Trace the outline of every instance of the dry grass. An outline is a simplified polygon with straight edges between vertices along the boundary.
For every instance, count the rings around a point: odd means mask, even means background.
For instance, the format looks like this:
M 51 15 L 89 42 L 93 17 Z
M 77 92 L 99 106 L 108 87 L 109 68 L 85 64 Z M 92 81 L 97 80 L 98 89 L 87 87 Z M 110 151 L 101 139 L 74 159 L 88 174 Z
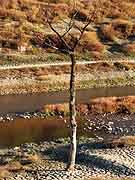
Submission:
M 135 112 L 134 105 L 135 107 L 135 97 L 133 96 L 123 97 L 119 98 L 115 97 L 99 98 L 93 99 L 88 102 L 90 103 L 84 104 L 77 104 L 76 108 L 79 113 L 86 113 L 90 112 L 95 113 L 108 113 L 113 112 L 111 113 L 124 112 L 122 113 L 126 112 L 133 113 Z M 65 114 L 69 112 L 69 107 L 67 103 L 63 103 L 65 104 L 60 104 L 44 105 L 41 109 L 42 113 L 43 112 L 49 113 L 52 112 L 55 114 L 60 113 Z M 130 137 L 128 137 L 132 144 L 132 140 L 134 140 L 134 138 Z
M 135 146 L 135 136 L 121 136 L 123 137 L 113 139 L 108 141 L 109 140 L 104 140 L 104 142 L 103 142 L 106 146 L 114 148 L 114 147 L 118 147 L 131 146 Z
M 135 107 L 134 109 L 135 103 L 135 98 L 134 96 L 131 96 L 127 97 L 121 97 L 119 98 L 115 97 L 101 98 L 97 98 L 91 101 L 91 108 L 93 112 L 103 113 L 116 112 L 125 112 L 123 111 L 131 112 L 135 112 Z
M 131 0 L 119 0 L 115 1 L 107 0 L 109 1 L 105 2 L 105 7 L 106 7 L 104 11 L 108 11 L 106 12 L 107 14 L 107 16 L 112 17 L 125 17 L 123 18 L 128 17 L 134 17 L 135 15 L 135 5 L 133 1 Z
M 17 4 L 17 0 L 1 0 L 0 3 L 0 7 L 5 8 L 15 8 Z
M 101 29 L 102 38 L 105 39 L 112 41 L 116 40 L 115 39 L 115 32 L 111 25 L 111 24 L 107 25 L 102 25 L 100 29 Z
M 15 172 L 22 170 L 23 170 L 23 166 L 17 161 L 12 161 L 8 163 L 5 167 L 6 170 L 10 172 L 10 171 L 12 172 L 16 171 Z
M 130 54 L 135 54 L 135 43 L 130 43 L 123 45 L 122 50 L 126 53 L 132 55 Z
M 109 23 L 109 24 L 101 26 L 101 32 L 103 36 L 103 38 L 105 38 L 112 41 L 115 41 L 116 38 L 127 39 L 129 36 L 134 35 L 135 32 L 134 29 L 135 24 L 129 20 L 127 20 L 118 18 L 113 20 Z
M 135 147 L 135 136 L 125 136 L 127 137 L 122 137 L 120 138 L 120 142 L 125 145 L 134 145 Z
M 70 74 L 56 75 L 50 75 L 52 74 L 48 75 L 46 79 L 38 80 L 29 78 L 25 79 L 21 78 L 17 79 L 12 79 L 12 81 L 9 81 L 9 79 L 4 79 L 0 81 L 0 91 L 1 95 L 4 94 L 20 94 L 27 93 L 46 92 L 52 91 L 67 90 L 69 87 L 69 82 Z M 76 77 L 76 88 L 79 89 L 84 89 L 96 87 L 102 87 L 129 86 L 133 86 L 135 83 L 135 72 L 133 71 L 123 72 L 117 71 L 119 72 L 103 72 L 98 75 L 93 74 L 89 73 L 78 73 Z
M 59 113 L 57 112 L 68 113 L 69 111 L 69 105 L 66 103 L 62 104 L 61 104 L 47 105 L 43 106 L 41 110 L 43 112 L 49 113 L 50 112 Z
M 38 155 L 36 154 L 34 155 L 28 155 L 27 159 L 33 162 L 34 163 L 38 163 L 41 159 L 42 158 Z
M 86 32 L 83 36 L 81 42 L 82 50 L 92 51 L 96 51 L 102 53 L 104 50 L 104 46 L 100 41 L 98 38 L 97 33 L 95 32 Z
M 91 106 L 92 112 L 104 113 L 107 112 L 107 113 L 110 112 L 116 112 L 117 110 L 118 103 L 116 101 L 117 98 L 115 97 L 111 97 L 113 98 L 97 98 L 91 101 Z
M 10 177 L 10 172 L 8 170 L 4 169 L 1 168 L 0 171 L 0 180 L 6 179 L 6 178 Z
M 0 180 L 9 179 L 7 178 L 11 179 L 9 178 L 13 176 L 12 175 L 11 173 L 23 171 L 27 170 L 31 170 L 32 169 L 26 166 L 23 166 L 19 163 L 21 162 L 15 161 L 10 161 L 7 165 L 3 166 L 0 167 Z M 36 155 L 31 155 L 28 157 L 31 161 L 32 159 L 32 162 L 38 162 L 40 158 Z
M 0 166 L 0 180 L 2 180 L 7 179 L 11 177 L 10 174 L 10 172 L 17 172 L 23 170 L 23 168 L 21 164 L 17 161 L 13 161 L 9 162 L 7 165 L 3 166 Z
M 1 22 L 10 21 L 9 29 L 3 25 L 2 31 L 7 32 L 2 35 L 2 39 L 6 39 L 9 42 L 7 39 L 15 40 L 18 47 L 18 41 L 24 43 L 24 40 L 21 39 L 22 33 L 26 37 L 30 37 L 26 43 L 28 47 L 36 46 L 31 42 L 36 38 L 34 32 L 42 33 L 48 35 L 47 32 L 48 28 L 46 24 L 43 24 L 44 12 L 43 8 L 46 8 L 48 0 L 41 1 L 29 0 L 21 0 L 23 1 L 15 0 L 0 0 L 0 14 Z M 135 3 L 129 0 L 123 0 L 125 1 L 120 0 L 116 1 L 107 0 L 102 4 L 102 8 L 98 11 L 96 19 L 100 22 L 102 16 L 108 17 L 119 18 L 110 23 L 112 24 L 106 26 L 102 28 L 103 36 L 104 36 L 111 40 L 115 40 L 115 37 L 126 37 L 134 33 L 135 26 L 130 21 L 121 19 L 119 19 L 124 17 L 132 18 L 135 14 Z M 73 12 L 72 4 L 70 0 L 50 0 L 50 11 L 53 12 L 54 21 L 58 26 L 58 21 L 62 18 L 68 19 Z M 100 40 L 94 32 L 90 32 L 86 36 L 82 42 L 82 46 L 83 46 L 81 50 L 87 48 L 87 50 L 92 51 L 94 57 L 101 57 L 97 52 L 104 52 L 104 47 Z M 87 0 L 83 1 L 79 0 L 77 3 L 78 8 L 78 12 L 76 16 L 76 19 L 82 22 L 86 20 L 89 15 L 92 11 L 95 5 L 90 2 L 92 1 Z M 19 22 L 18 27 L 11 24 L 15 21 Z M 41 44 L 40 38 L 36 45 L 43 48 Z M 123 28 L 118 28 L 121 26 L 125 26 L 125 30 L 123 33 Z M 12 49 L 12 44 L 7 48 Z M 53 38 L 55 42 L 60 43 L 54 38 Z M 8 34 L 8 39 L 7 37 L 6 33 Z M 38 44 L 40 41 L 40 45 Z M 13 34 L 9 33 L 12 32 Z M 43 40 L 44 36 L 42 39 Z

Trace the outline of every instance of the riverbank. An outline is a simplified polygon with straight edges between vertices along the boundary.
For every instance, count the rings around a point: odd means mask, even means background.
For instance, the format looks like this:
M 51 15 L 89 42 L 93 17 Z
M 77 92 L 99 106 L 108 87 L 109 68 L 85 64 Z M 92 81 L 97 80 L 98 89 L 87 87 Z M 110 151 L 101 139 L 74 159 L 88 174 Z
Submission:
M 135 146 L 131 146 L 120 148 L 111 149 L 107 148 L 99 142 L 97 142 L 93 139 L 83 138 L 79 140 L 77 155 L 77 160 L 74 173 L 69 172 L 65 171 L 67 160 L 67 155 L 69 148 L 69 141 L 63 140 L 65 139 L 60 139 L 56 141 L 46 142 L 38 143 L 40 144 L 30 143 L 22 144 L 21 146 L 4 150 L 0 150 L 0 162 L 2 166 L 0 168 L 1 173 L 1 169 L 7 171 L 7 176 L 8 175 L 7 179 L 22 180 L 35 180 L 39 179 L 54 180 L 76 180 L 83 179 L 88 180 L 95 177 L 99 177 L 111 179 L 122 180 L 125 178 L 125 180 L 131 179 L 131 180 L 135 178 Z
M 124 135 L 131 134 L 135 135 L 134 130 L 134 120 L 135 114 L 131 114 L 127 113 L 123 114 L 120 113 L 98 114 L 85 113 L 86 119 L 85 123 L 82 121 L 78 122 L 78 131 L 79 135 L 77 139 L 78 146 L 77 155 L 77 160 L 74 173 L 72 173 L 65 171 L 68 157 L 69 147 L 69 138 L 62 138 L 64 137 L 68 137 L 68 123 L 62 113 L 58 115 L 56 120 L 56 116 L 48 117 L 47 114 L 35 112 L 36 113 L 31 113 L 19 114 L 14 117 L 6 115 L 6 116 L 0 124 L 0 137 L 1 147 L 4 149 L 0 148 L 0 174 L 1 180 L 5 179 L 8 180 L 43 180 L 41 179 L 52 180 L 95 180 L 94 178 L 101 180 L 107 179 L 110 180 L 135 180 L 135 137 L 123 137 L 118 140 L 106 142 L 97 137 L 111 137 Z M 90 136 L 82 136 L 84 132 Z M 92 134 L 97 138 L 91 138 Z
M 56 139 L 69 137 L 69 119 L 66 113 L 65 115 L 60 111 L 58 112 L 54 112 L 38 113 L 40 112 L 29 113 L 10 115 L 1 116 L 0 119 L 1 120 L 0 125 L 0 148 L 19 146 L 21 144 L 33 142 L 37 143 L 43 141 L 51 141 L 51 140 L 55 141 Z M 134 122 L 135 117 L 135 113 L 106 113 L 108 114 L 103 113 L 101 114 L 88 112 L 84 112 L 79 115 L 79 111 L 76 118 L 78 126 L 77 133 L 77 138 L 82 137 L 92 138 L 93 137 L 100 141 L 102 140 L 104 144 L 108 144 L 108 147 L 123 147 L 126 145 L 135 145 L 135 120 Z M 25 133 L 23 132 L 25 128 Z
M 60 63 L 58 64 L 45 64 L 40 67 L 40 65 L 26 66 L 22 66 L 8 67 L 0 67 L 0 95 L 13 94 L 23 94 L 34 93 L 51 92 L 69 90 L 70 70 L 70 63 Z M 113 87 L 120 86 L 118 87 L 129 86 L 135 86 L 135 73 L 134 69 L 135 65 L 134 62 L 96 62 L 96 61 L 92 63 L 90 62 L 81 62 L 77 64 L 76 69 L 76 88 L 79 89 L 95 88 L 102 87 Z

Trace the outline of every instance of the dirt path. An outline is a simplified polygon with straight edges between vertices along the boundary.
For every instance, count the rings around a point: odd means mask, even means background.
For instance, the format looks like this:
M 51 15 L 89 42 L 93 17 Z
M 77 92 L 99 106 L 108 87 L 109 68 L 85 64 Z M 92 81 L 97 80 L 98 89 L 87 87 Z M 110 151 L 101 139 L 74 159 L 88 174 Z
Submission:
M 58 62 L 54 63 L 47 63 L 33 64 L 29 64 L 15 65 L 11 66 L 13 65 L 6 66 L 8 65 L 0 66 L 0 70 L 6 70 L 11 69 L 9 70 L 28 68 L 38 68 L 50 66 L 67 66 L 71 65 L 71 62 Z M 123 63 L 127 63 L 127 62 L 131 63 L 135 63 L 135 59 L 128 60 L 127 58 L 127 60 L 123 59 L 125 60 L 121 59 L 115 60 L 111 59 L 107 60 L 98 60 L 96 61 L 91 59 L 91 61 L 79 61 L 78 60 L 77 65 L 86 65 L 100 63 L 117 63 L 115 62 Z

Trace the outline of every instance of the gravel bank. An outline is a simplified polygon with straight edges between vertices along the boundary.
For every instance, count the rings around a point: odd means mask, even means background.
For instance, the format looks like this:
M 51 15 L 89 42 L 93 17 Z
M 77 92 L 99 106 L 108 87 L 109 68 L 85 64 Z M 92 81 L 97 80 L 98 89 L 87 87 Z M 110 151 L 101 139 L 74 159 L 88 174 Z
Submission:
M 60 140 L 56 142 L 44 142 L 40 144 L 30 143 L 32 144 L 25 144 L 10 150 L 4 151 L 5 153 L 4 157 L 9 156 L 10 153 L 10 159 L 14 154 L 14 158 L 18 153 L 23 153 L 23 156 L 18 156 L 19 161 L 22 162 L 21 159 L 22 157 L 24 160 L 24 154 L 29 154 L 34 153 L 38 154 L 41 158 L 37 159 L 31 164 L 27 165 L 29 169 L 22 171 L 12 172 L 10 175 L 10 179 L 19 180 L 44 180 L 42 179 L 51 180 L 72 180 L 86 179 L 92 177 L 102 176 L 102 177 L 106 176 L 109 178 L 114 177 L 120 179 L 124 177 L 131 178 L 135 179 L 135 146 L 132 146 L 112 149 L 106 148 L 100 143 L 95 143 L 93 139 L 85 139 L 84 141 L 80 140 L 78 147 L 76 168 L 74 173 L 72 173 L 65 171 L 67 159 L 67 153 L 69 148 L 67 142 Z M 2 150 L 1 155 L 2 157 Z

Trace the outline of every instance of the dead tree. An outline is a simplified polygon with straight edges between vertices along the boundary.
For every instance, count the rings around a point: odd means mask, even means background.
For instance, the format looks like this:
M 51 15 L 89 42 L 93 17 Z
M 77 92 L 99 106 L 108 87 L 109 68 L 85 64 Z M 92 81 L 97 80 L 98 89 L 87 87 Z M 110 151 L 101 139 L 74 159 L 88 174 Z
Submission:
M 47 9 L 46 14 L 45 12 L 46 16 L 47 22 L 50 28 L 57 36 L 60 42 L 60 48 L 52 44 L 54 43 L 50 41 L 45 44 L 50 48 L 54 49 L 59 52 L 68 55 L 71 61 L 71 65 L 70 82 L 70 90 L 69 88 L 70 95 L 69 104 L 70 118 L 69 118 L 71 134 L 70 135 L 71 142 L 70 146 L 70 150 L 68 163 L 67 168 L 69 170 L 73 170 L 74 168 L 76 158 L 77 144 L 76 139 L 77 131 L 76 112 L 76 89 L 75 85 L 76 69 L 76 49 L 80 42 L 83 36 L 83 35 L 87 28 L 93 21 L 96 17 L 96 16 L 98 9 L 94 9 L 91 16 L 87 18 L 84 27 L 81 28 L 76 25 L 75 24 L 75 20 L 77 13 L 78 13 L 76 8 L 74 7 L 75 12 L 70 19 L 70 21 L 68 22 L 62 21 L 67 24 L 66 25 L 65 32 L 62 34 L 54 28 L 51 18 L 49 18 L 49 13 Z M 79 36 L 77 37 L 73 37 L 71 33 L 70 34 L 71 30 L 75 27 L 79 32 Z M 71 37 L 71 41 L 69 43 L 68 40 L 66 38 L 67 35 Z M 97 4 L 99 5 L 99 1 Z M 72 44 L 71 42 L 72 40 Z

